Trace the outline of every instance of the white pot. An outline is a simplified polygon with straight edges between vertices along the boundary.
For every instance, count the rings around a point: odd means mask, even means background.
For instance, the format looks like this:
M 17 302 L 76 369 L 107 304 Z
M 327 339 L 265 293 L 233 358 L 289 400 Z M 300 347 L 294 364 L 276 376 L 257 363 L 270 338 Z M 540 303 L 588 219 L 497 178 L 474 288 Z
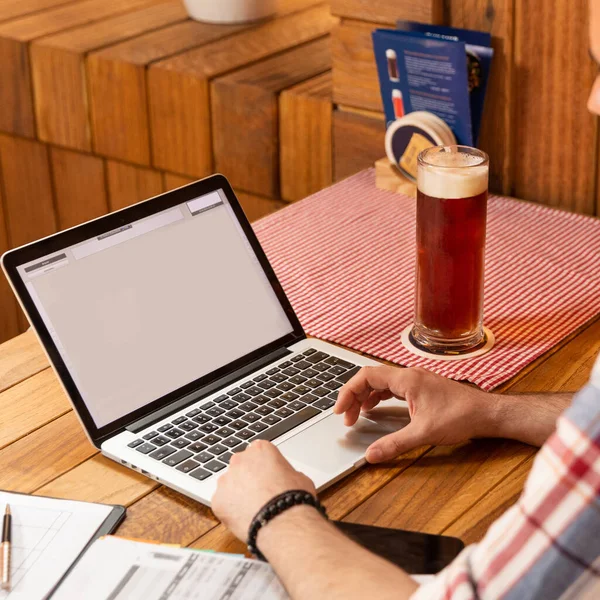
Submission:
M 276 13 L 277 0 L 183 0 L 189 14 L 194 20 L 216 23 L 233 23 L 253 21 L 269 17 Z

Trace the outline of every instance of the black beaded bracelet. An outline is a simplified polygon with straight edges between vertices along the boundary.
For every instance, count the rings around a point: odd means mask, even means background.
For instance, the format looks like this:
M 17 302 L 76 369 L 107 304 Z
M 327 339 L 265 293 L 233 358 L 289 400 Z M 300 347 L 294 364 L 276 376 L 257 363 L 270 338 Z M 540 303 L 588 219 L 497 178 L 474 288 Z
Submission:
M 327 514 L 325 509 L 314 495 L 304 490 L 290 490 L 279 495 L 273 498 L 260 509 L 252 521 L 249 528 L 247 545 L 249 552 L 256 556 L 261 561 L 267 562 L 265 557 L 258 549 L 256 545 L 256 541 L 259 530 L 275 517 L 294 506 L 306 504 L 315 508 L 327 519 Z

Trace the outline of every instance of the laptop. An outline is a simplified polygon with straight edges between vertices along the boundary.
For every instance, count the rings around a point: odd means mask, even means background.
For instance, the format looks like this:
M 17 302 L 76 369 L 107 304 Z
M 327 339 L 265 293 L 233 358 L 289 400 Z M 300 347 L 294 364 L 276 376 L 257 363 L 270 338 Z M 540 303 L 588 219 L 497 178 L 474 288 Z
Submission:
M 218 478 L 226 471 L 230 458 L 257 438 L 273 442 L 297 469 L 307 474 L 321 490 L 363 464 L 365 450 L 374 440 L 405 424 L 406 420 L 360 418 L 356 426 L 348 429 L 332 411 L 339 390 L 362 366 L 379 364 L 370 359 L 306 335 L 237 200 L 225 176 L 215 175 L 10 251 L 2 257 L 2 267 L 65 390 L 91 442 L 108 458 L 210 506 Z

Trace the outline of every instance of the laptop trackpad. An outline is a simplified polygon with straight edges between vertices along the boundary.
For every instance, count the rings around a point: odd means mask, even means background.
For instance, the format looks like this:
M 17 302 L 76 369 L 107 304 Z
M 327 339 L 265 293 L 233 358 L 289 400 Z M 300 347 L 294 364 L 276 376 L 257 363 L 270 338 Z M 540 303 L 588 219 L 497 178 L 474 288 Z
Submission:
M 323 477 L 327 479 L 355 465 L 364 455 L 366 450 L 370 444 L 390 432 L 380 425 L 361 417 L 353 427 L 346 427 L 343 422 L 343 416 L 331 415 L 291 438 L 278 445 L 279 449 L 297 469 L 305 473 L 314 480 L 318 488 Z

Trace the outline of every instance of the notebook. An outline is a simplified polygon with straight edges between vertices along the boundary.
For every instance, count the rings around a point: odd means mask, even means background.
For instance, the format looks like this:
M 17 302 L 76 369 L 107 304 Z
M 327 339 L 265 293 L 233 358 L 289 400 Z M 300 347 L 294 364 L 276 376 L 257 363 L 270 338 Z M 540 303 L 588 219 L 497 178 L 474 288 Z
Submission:
M 98 537 L 114 531 L 125 515 L 125 508 L 121 507 L 27 495 L 0 491 L 0 512 L 4 512 L 5 505 L 10 504 L 12 515 L 12 562 L 11 575 L 12 587 L 10 591 L 0 590 L 0 600 L 41 600 L 47 598 L 90 544 Z

